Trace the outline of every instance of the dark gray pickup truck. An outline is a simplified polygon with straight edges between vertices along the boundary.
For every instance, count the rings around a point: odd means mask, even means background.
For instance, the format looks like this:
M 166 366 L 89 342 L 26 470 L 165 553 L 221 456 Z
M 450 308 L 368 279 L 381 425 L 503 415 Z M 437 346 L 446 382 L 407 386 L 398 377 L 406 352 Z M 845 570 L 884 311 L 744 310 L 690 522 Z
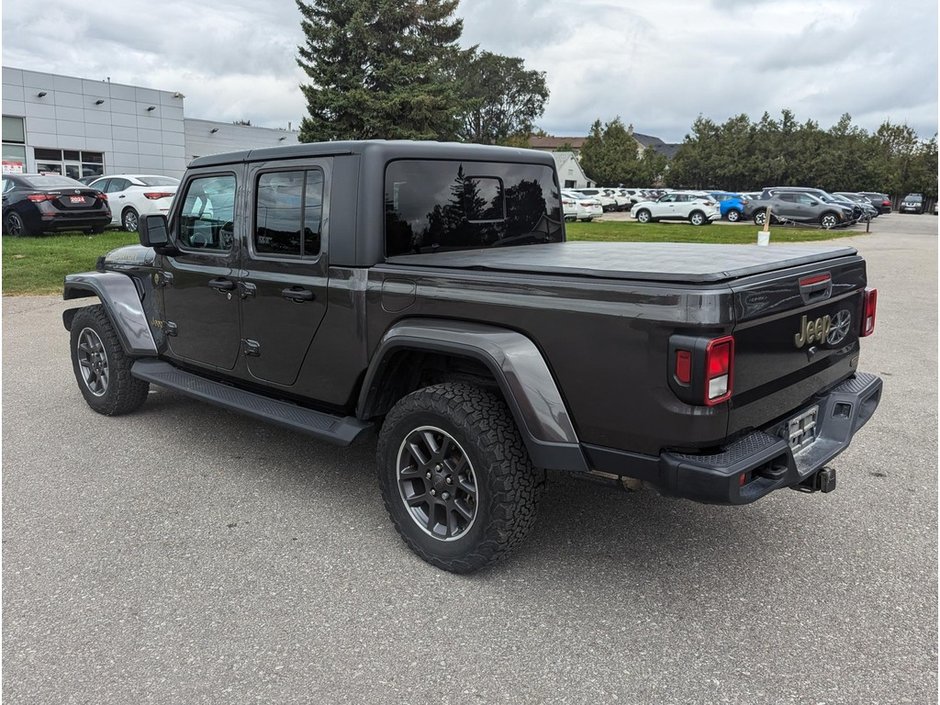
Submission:
M 141 221 L 141 246 L 122 247 L 99 259 L 97 271 L 67 276 L 64 298 L 98 297 L 100 304 L 64 312 L 78 387 L 91 408 L 105 415 L 132 412 L 145 401 L 150 383 L 345 446 L 374 429 L 380 490 L 395 527 L 417 555 L 444 569 L 467 573 L 501 557 L 530 531 L 547 468 L 634 488 L 648 484 L 669 495 L 710 503 L 744 504 L 780 488 L 831 491 L 836 473 L 828 464 L 871 417 L 881 398 L 881 379 L 859 371 L 860 339 L 875 329 L 876 292 L 866 288 L 866 263 L 851 247 L 777 247 L 567 242 L 552 156 L 537 151 L 455 144 L 372 141 L 315 144 L 223 154 L 194 160 L 184 178 L 169 217 L 151 216 Z

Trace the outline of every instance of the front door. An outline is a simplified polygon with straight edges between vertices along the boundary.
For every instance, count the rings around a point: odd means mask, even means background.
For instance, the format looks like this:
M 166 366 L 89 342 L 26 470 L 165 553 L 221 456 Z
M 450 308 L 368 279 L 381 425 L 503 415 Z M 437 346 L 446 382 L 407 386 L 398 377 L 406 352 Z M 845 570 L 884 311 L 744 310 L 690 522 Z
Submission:
M 236 196 L 236 174 L 231 172 L 194 175 L 181 185 L 179 206 L 175 208 L 171 227 L 180 253 L 175 257 L 163 257 L 163 268 L 158 277 L 163 298 L 164 326 L 170 351 L 173 356 L 185 361 L 222 370 L 233 370 L 239 354 L 239 302 L 236 270 L 239 254 L 235 235 L 237 223 Z
M 328 215 L 330 168 L 330 159 L 311 159 L 285 166 L 283 162 L 253 165 L 248 174 L 254 199 L 249 207 L 252 215 L 246 250 L 242 253 L 240 291 L 242 317 L 242 344 L 249 372 L 252 378 L 290 387 L 295 382 L 327 307 L 328 266 L 323 241 Z

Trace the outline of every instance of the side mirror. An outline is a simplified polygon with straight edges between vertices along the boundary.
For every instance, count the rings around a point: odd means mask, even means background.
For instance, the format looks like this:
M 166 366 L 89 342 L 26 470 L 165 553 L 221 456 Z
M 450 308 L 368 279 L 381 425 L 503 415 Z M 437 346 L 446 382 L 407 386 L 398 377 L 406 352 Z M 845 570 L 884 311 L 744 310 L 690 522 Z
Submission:
M 139 219 L 138 228 L 140 244 L 144 246 L 157 248 L 169 246 L 168 230 L 166 217 L 162 215 L 148 215 Z

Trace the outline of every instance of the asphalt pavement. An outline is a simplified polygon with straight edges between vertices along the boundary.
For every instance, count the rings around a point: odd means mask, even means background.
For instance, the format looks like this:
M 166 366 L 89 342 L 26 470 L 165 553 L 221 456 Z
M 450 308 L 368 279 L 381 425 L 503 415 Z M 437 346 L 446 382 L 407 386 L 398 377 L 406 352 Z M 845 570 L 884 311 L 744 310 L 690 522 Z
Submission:
M 506 561 L 473 576 L 454 576 L 422 563 L 403 546 L 385 514 L 374 477 L 374 441 L 344 451 L 163 391 L 154 391 L 141 411 L 118 419 L 98 416 L 85 405 L 73 379 L 61 310 L 74 306 L 51 297 L 3 298 L 2 384 L 3 698 L 4 705 L 195 703 L 826 703 L 937 703 L 937 217 L 893 214 L 876 219 L 871 234 L 837 242 L 857 247 L 869 262 L 869 282 L 880 290 L 876 333 L 863 341 L 861 369 L 882 375 L 886 386 L 878 413 L 837 461 L 839 487 L 828 495 L 781 491 L 744 508 L 706 506 L 645 492 L 626 494 L 554 474 L 533 536 Z

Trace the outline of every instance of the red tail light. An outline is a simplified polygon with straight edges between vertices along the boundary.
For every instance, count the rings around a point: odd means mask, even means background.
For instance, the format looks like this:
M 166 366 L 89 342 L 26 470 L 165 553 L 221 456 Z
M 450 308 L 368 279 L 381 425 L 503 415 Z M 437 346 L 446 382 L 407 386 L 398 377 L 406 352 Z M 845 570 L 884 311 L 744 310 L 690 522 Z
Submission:
M 26 196 L 28 200 L 35 203 L 39 203 L 45 201 L 51 201 L 55 200 L 58 196 L 51 194 L 38 193 L 36 194 L 30 194 Z
M 157 200 L 162 198 L 171 197 L 175 194 L 174 193 L 168 192 L 145 192 L 143 195 L 150 200 Z
M 728 400 L 732 395 L 734 351 L 734 340 L 732 336 L 728 336 L 709 341 L 706 348 L 705 357 L 705 386 L 704 403 L 708 406 L 713 406 Z
M 108 198 L 106 194 L 102 192 L 98 192 L 95 197 L 99 200 L 107 202 Z
M 863 318 L 860 337 L 870 336 L 874 331 L 876 319 L 877 297 L 877 289 L 873 288 L 866 288 L 863 300 Z

